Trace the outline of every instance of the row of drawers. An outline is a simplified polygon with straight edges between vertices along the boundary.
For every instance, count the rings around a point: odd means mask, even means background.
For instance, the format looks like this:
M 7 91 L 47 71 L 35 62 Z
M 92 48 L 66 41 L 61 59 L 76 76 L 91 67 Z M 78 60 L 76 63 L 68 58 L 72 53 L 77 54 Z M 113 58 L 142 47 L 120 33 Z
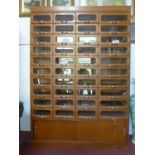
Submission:
M 31 44 L 36 45 L 54 45 L 52 44 L 59 45 L 75 45 L 73 44 L 80 45 L 114 45 L 122 45 L 122 46 L 130 43 L 130 37 L 127 35 L 92 35 L 67 35 L 63 34 L 61 35 L 32 35 L 31 40 Z
M 85 12 L 69 13 L 64 12 L 62 13 L 36 13 L 31 15 L 31 23 L 99 23 L 130 23 L 130 15 L 126 13 L 108 13 L 95 13 L 91 12 L 83 13 Z
M 112 25 L 104 24 L 99 25 L 97 24 L 63 24 L 32 24 L 31 30 L 31 34 L 35 35 L 36 34 L 44 34 L 48 35 L 53 34 L 87 34 L 120 34 L 128 34 L 130 32 L 130 28 L 129 25 L 123 24 L 118 25 L 110 24 Z

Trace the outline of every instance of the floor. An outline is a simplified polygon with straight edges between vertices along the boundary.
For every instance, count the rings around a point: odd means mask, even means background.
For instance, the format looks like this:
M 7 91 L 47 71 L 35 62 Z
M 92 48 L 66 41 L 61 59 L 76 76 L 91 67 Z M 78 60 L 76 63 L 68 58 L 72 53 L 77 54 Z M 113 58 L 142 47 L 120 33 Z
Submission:
M 30 134 L 22 134 L 21 138 L 22 144 L 22 150 L 20 155 L 135 155 L 135 145 L 131 142 L 130 141 L 129 146 L 130 147 L 121 149 L 111 148 L 113 149 L 105 148 L 81 148 L 75 149 L 71 148 L 71 149 L 68 148 L 64 149 L 50 148 L 46 148 L 32 147 L 30 138 Z

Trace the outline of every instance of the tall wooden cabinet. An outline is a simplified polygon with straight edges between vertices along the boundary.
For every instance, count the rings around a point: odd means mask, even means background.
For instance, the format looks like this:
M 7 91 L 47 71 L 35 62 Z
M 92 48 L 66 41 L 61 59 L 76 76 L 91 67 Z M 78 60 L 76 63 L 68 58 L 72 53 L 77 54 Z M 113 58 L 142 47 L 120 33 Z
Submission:
M 129 104 L 130 68 L 130 7 L 32 7 L 31 14 L 31 116 L 33 143 L 39 145 L 46 145 L 62 147 L 100 146 L 127 146 L 128 142 L 128 126 Z

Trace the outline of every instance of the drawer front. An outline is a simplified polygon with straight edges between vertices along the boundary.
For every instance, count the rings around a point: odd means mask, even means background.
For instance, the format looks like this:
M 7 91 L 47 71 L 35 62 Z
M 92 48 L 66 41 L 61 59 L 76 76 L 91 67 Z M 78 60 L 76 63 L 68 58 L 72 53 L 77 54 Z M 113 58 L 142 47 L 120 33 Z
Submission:
M 98 32 L 98 25 L 96 24 L 76 24 L 76 34 L 87 34 L 85 35 L 93 34 L 97 34 Z
M 73 24 L 55 24 L 54 27 L 54 33 L 57 34 L 74 34 L 75 32 L 75 25 Z
M 98 43 L 98 35 L 92 35 L 94 36 L 90 35 L 76 35 L 76 44 L 79 45 L 88 45 L 86 46 L 91 45 L 97 45 Z
M 75 44 L 75 35 L 66 35 L 62 34 L 64 35 L 55 35 L 54 38 L 54 44 L 61 45 L 70 45 Z
M 54 66 L 59 67 L 72 67 L 70 66 L 74 67 L 75 65 L 75 58 L 74 57 L 64 56 L 61 56 L 57 57 L 53 57 L 54 61 L 53 59 L 54 65 Z
M 50 77 L 32 77 L 32 86 L 51 86 L 52 84 L 52 78 Z
M 68 46 L 65 45 L 61 46 L 54 46 L 54 53 L 53 51 L 54 55 L 55 56 L 74 56 L 75 54 L 75 46 Z
M 86 67 L 88 68 L 84 67 L 79 67 L 75 70 L 77 70 L 76 74 L 77 76 L 86 77 L 97 77 L 98 75 L 98 68 L 92 67 Z
M 31 40 L 31 44 L 38 45 L 49 45 L 53 44 L 53 37 L 49 35 L 32 35 Z
M 80 13 L 76 13 L 76 22 L 79 23 L 94 23 L 98 22 L 98 13 L 96 13 L 90 12 L 92 13 L 88 12 L 90 13 L 81 12 Z
M 52 50 L 51 46 L 43 45 L 41 45 L 37 46 L 39 45 L 34 46 L 36 45 L 31 45 L 31 54 L 35 56 L 50 56 L 52 54 Z
M 51 66 L 52 62 L 52 61 L 51 57 L 47 56 L 33 56 L 31 59 L 32 65 L 35 66 Z
M 58 23 L 61 24 L 59 23 L 63 24 L 70 23 L 74 23 L 75 21 L 75 13 L 54 13 L 54 23 Z
M 41 67 L 32 67 L 32 75 L 35 76 L 48 76 L 52 75 L 52 72 L 50 67 L 47 67 L 43 66 Z
M 76 65 L 82 67 L 91 67 L 98 66 L 98 57 L 92 57 L 88 56 L 90 57 L 86 56 L 77 56 L 76 59 Z
M 127 56 L 129 56 L 129 47 L 125 46 L 116 45 L 112 46 L 111 45 L 109 46 L 99 47 L 99 54 L 100 56 L 104 56 L 109 57 L 107 56 L 112 57 Z
M 81 56 L 98 56 L 98 47 L 94 46 L 77 46 L 76 49 L 76 55 Z
M 53 106 L 53 100 L 50 98 L 41 98 L 33 97 L 32 100 L 32 107 L 37 108 L 52 108 Z
M 54 67 L 54 75 L 57 76 L 64 77 L 68 77 L 75 76 L 75 72 L 74 67 Z
M 34 13 L 36 14 L 32 14 L 31 17 L 31 23 L 45 24 L 52 23 L 53 23 L 53 14 L 49 13 Z
M 47 35 L 53 34 L 53 24 L 32 24 L 31 30 L 31 34 L 36 35 L 34 34 L 39 35 L 39 34 L 42 35 L 40 34 Z

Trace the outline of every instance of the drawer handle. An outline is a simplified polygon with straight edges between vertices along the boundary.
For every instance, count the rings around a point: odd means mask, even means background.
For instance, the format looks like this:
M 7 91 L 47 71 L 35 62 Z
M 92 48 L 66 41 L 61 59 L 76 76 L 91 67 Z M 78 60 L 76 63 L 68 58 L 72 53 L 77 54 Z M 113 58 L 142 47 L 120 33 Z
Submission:
M 67 96 L 60 96 L 63 98 L 67 98 Z
M 121 23 L 118 21 L 110 21 L 111 25 L 113 23 Z
M 112 85 L 108 87 L 112 88 L 119 88 L 119 86 L 118 86 L 117 86 Z

